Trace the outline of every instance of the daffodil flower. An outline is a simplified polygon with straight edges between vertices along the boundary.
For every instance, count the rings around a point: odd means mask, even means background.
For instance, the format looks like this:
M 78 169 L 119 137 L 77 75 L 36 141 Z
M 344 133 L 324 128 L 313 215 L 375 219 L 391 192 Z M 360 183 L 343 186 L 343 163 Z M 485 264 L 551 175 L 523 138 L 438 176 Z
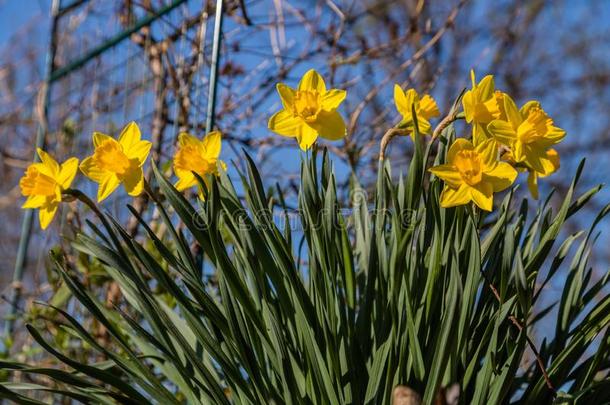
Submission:
M 346 128 L 343 118 L 336 110 L 345 98 L 346 94 L 345 90 L 335 89 L 327 90 L 323 79 L 313 68 L 303 76 L 296 90 L 282 83 L 277 84 L 277 90 L 280 96 L 283 108 L 269 119 L 268 125 L 269 129 L 283 136 L 296 138 L 302 150 L 307 150 L 314 144 L 318 136 L 332 141 L 341 139 L 346 136 Z
M 548 174 L 552 166 L 548 154 L 550 147 L 560 142 L 565 136 L 565 131 L 555 126 L 553 122 L 536 101 L 528 102 L 520 111 L 509 95 L 504 95 L 504 104 L 507 120 L 494 120 L 488 124 L 488 132 L 500 143 L 510 148 L 512 159 L 518 164 L 522 164 L 540 174 Z
M 477 145 L 487 139 L 486 130 L 486 124 L 499 117 L 500 113 L 496 96 L 494 79 L 492 75 L 486 76 L 477 84 L 474 70 L 471 70 L 472 89 L 466 91 L 462 99 L 464 114 L 466 122 L 472 124 L 473 143 Z M 500 92 L 498 96 L 503 95 Z
M 131 122 L 124 128 L 119 137 L 118 141 L 107 135 L 97 132 L 93 133 L 94 154 L 83 160 L 80 166 L 82 172 L 93 181 L 99 183 L 97 198 L 99 203 L 106 198 L 122 183 L 129 196 L 137 196 L 142 193 L 144 187 L 143 172 L 142 168 L 149 154 L 151 146 L 149 141 L 141 140 L 141 134 L 136 122 Z
M 221 140 L 222 134 L 218 131 L 213 131 L 208 134 L 201 140 L 186 133 L 179 134 L 178 141 L 178 148 L 173 159 L 173 166 L 174 172 L 179 179 L 175 186 L 177 190 L 182 191 L 199 184 L 193 172 L 197 174 L 207 181 L 205 174 L 217 175 L 219 165 L 226 170 L 226 165 L 218 159 L 221 151 Z
M 499 192 L 509 187 L 516 180 L 517 172 L 509 163 L 498 161 L 498 149 L 495 140 L 488 140 L 476 146 L 466 139 L 457 139 L 447 151 L 447 163 L 430 168 L 429 171 L 444 181 L 445 185 L 440 200 L 441 206 L 445 208 L 467 204 L 471 201 L 483 210 L 491 211 L 493 206 L 493 193 Z
M 394 100 L 396 108 L 403 118 L 400 124 L 410 130 L 410 136 L 414 139 L 414 133 L 413 129 L 414 125 L 412 110 L 414 106 L 417 118 L 419 131 L 422 134 L 429 134 L 431 131 L 431 126 L 429 119 L 441 115 L 437 105 L 433 98 L 427 94 L 420 97 L 415 89 L 408 89 L 405 93 L 397 83 L 394 87 Z
M 41 229 L 46 229 L 56 214 L 59 204 L 62 200 L 62 191 L 69 188 L 76 174 L 78 167 L 78 159 L 74 158 L 70 158 L 60 165 L 48 154 L 38 147 L 37 152 L 41 162 L 33 163 L 29 165 L 19 183 L 22 195 L 28 198 L 21 208 L 28 209 L 39 209 L 39 218 Z

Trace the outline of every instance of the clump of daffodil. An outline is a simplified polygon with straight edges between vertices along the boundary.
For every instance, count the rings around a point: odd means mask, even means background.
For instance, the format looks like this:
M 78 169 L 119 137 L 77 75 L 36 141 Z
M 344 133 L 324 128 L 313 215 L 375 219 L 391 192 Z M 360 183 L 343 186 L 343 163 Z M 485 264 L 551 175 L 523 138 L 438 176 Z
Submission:
M 78 166 L 78 159 L 74 158 L 70 158 L 61 165 L 47 153 L 38 148 L 37 152 L 41 162 L 33 163 L 27 168 L 25 173 L 19 183 L 22 195 L 28 198 L 21 208 L 30 209 L 39 209 L 39 218 L 41 229 L 46 229 L 56 214 L 59 204 L 62 200 L 62 191 L 69 188 L 76 174 Z
M 403 118 L 399 126 L 404 127 L 410 131 L 410 136 L 414 138 L 413 106 L 417 117 L 419 132 L 422 134 L 428 134 L 432 131 L 429 119 L 441 115 L 437 105 L 433 98 L 427 94 L 420 97 L 415 89 L 409 89 L 405 92 L 397 83 L 394 87 L 394 100 L 396 108 Z
M 281 135 L 296 138 L 302 150 L 306 150 L 310 148 L 319 136 L 329 140 L 338 140 L 344 138 L 346 134 L 346 128 L 343 118 L 336 110 L 345 98 L 346 94 L 345 90 L 335 89 L 327 90 L 323 79 L 313 68 L 303 76 L 296 90 L 282 83 L 277 84 L 277 90 L 280 96 L 283 108 L 269 119 L 268 125 L 269 129 Z
M 445 182 L 440 202 L 442 207 L 446 208 L 466 204 L 472 201 L 483 210 L 491 211 L 493 206 L 493 193 L 501 191 L 509 187 L 516 180 L 517 172 L 509 163 L 498 161 L 498 149 L 495 141 L 488 140 L 476 146 L 466 139 L 457 139 L 448 150 L 446 164 L 433 167 L 428 170 Z
M 207 181 L 206 174 L 218 175 L 218 165 L 225 169 L 226 165 L 218 159 L 221 151 L 221 140 L 222 134 L 218 131 L 213 131 L 208 134 L 201 140 L 193 136 L 186 133 L 179 134 L 178 141 L 178 147 L 173 159 L 173 166 L 174 172 L 179 179 L 175 186 L 177 190 L 182 191 L 191 187 L 198 185 L 194 172 Z
M 95 182 L 99 183 L 97 198 L 99 203 L 110 195 L 121 183 L 129 195 L 134 196 L 141 194 L 144 188 L 143 172 L 142 167 L 146 160 L 150 151 L 151 145 L 149 141 L 141 140 L 141 133 L 136 123 L 131 121 L 123 130 L 117 140 L 107 135 L 97 132 L 93 134 L 94 153 L 82 161 L 80 168 L 85 175 Z
M 503 99 L 506 120 L 497 119 L 489 123 L 488 128 L 489 133 L 499 142 L 509 148 L 508 159 L 518 167 L 526 168 L 529 172 L 528 185 L 533 197 L 538 199 L 537 179 L 551 174 L 559 168 L 559 156 L 552 146 L 562 141 L 565 136 L 565 131 L 555 126 L 552 120 L 535 100 L 527 103 L 519 110 L 510 96 L 504 95 Z
M 477 145 L 488 138 L 486 131 L 486 125 L 495 119 L 499 118 L 501 112 L 498 106 L 498 98 L 504 94 L 500 92 L 495 93 L 495 85 L 493 75 L 487 75 L 477 84 L 474 70 L 471 70 L 471 74 L 472 88 L 464 93 L 462 100 L 465 118 L 466 122 L 472 124 L 472 133 L 474 145 Z

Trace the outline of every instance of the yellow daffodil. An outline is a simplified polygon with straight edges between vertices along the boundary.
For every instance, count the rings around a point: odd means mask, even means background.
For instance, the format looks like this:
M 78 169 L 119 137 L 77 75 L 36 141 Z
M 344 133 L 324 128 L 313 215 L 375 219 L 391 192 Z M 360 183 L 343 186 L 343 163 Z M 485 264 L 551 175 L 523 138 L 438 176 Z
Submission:
M 144 185 L 142 166 L 145 162 L 150 151 L 151 145 L 149 141 L 141 140 L 140 130 L 135 122 L 131 122 L 124 128 L 119 137 L 118 141 L 107 135 L 97 132 L 93 133 L 94 154 L 83 160 L 80 166 L 81 171 L 88 177 L 99 184 L 97 196 L 98 203 L 106 198 L 122 183 L 128 194 L 132 196 L 136 196 L 142 193 Z
M 269 129 L 281 135 L 296 138 L 302 150 L 306 150 L 310 148 L 319 136 L 329 140 L 338 140 L 344 138 L 346 134 L 346 128 L 343 118 L 336 110 L 345 98 L 346 94 L 345 90 L 335 89 L 327 90 L 323 79 L 313 68 L 303 76 L 296 90 L 282 83 L 277 84 L 277 90 L 280 96 L 283 108 L 269 119 L 268 125 Z
M 428 134 L 431 130 L 429 119 L 440 115 L 440 112 L 434 99 L 427 94 L 420 97 L 414 89 L 408 89 L 405 93 L 397 83 L 394 88 L 394 100 L 396 108 L 403 118 L 401 125 L 410 130 L 410 134 L 413 139 L 414 135 L 413 128 L 414 127 L 412 111 L 414 105 L 418 123 L 418 127 L 421 134 Z
M 507 161 L 515 167 L 519 172 L 528 171 L 528 177 L 527 182 L 530 193 L 534 199 L 539 199 L 538 183 L 538 179 L 546 177 L 552 174 L 558 170 L 560 166 L 560 158 L 558 152 L 554 149 L 550 149 L 545 152 L 545 156 L 541 160 L 542 166 L 544 170 L 540 172 L 524 165 L 520 165 L 516 163 L 510 151 L 508 151 L 502 155 L 502 159 Z
M 441 195 L 441 206 L 446 208 L 466 204 L 472 201 L 483 210 L 491 211 L 493 206 L 493 193 L 501 191 L 509 187 L 516 180 L 517 172 L 509 163 L 498 161 L 498 149 L 494 140 L 488 140 L 476 146 L 464 139 L 457 139 L 448 150 L 447 157 L 447 163 L 432 168 L 428 170 L 445 182 L 445 187 Z
M 174 156 L 173 163 L 174 172 L 179 179 L 175 186 L 177 190 L 181 191 L 199 184 L 193 172 L 197 174 L 207 181 L 205 174 L 218 175 L 218 165 L 225 169 L 226 165 L 218 159 L 221 151 L 221 140 L 222 134 L 218 131 L 212 131 L 201 140 L 186 133 L 179 134 L 178 141 L 178 148 Z
M 466 91 L 462 99 L 463 108 L 466 122 L 471 123 L 472 125 L 473 143 L 477 145 L 487 139 L 486 128 L 486 124 L 499 117 L 500 113 L 496 96 L 494 80 L 492 75 L 485 76 L 477 85 L 474 70 L 471 70 L 472 89 Z M 499 97 L 504 93 L 498 93 Z
M 62 191 L 69 188 L 76 174 L 78 166 L 78 159 L 74 158 L 70 158 L 60 165 L 48 154 L 38 147 L 37 152 L 41 162 L 31 164 L 27 169 L 19 184 L 23 196 L 28 197 L 22 208 L 27 209 L 39 209 L 39 218 L 41 229 L 46 229 L 54 217 L 58 208 L 59 204 L 62 200 Z
M 560 142 L 565 136 L 565 131 L 553 125 L 553 121 L 535 101 L 529 102 L 519 111 L 515 103 L 507 94 L 503 98 L 507 120 L 494 120 L 488 124 L 488 131 L 496 140 L 510 149 L 511 155 L 516 164 L 521 164 L 540 174 L 548 174 L 552 165 L 547 155 L 550 147 Z

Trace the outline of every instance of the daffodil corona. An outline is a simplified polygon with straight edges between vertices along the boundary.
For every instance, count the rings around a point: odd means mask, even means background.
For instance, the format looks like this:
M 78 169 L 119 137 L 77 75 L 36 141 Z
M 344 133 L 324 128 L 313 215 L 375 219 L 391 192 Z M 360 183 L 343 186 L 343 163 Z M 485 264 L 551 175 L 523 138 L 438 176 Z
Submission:
M 221 140 L 222 134 L 218 131 L 212 131 L 201 140 L 186 133 L 179 134 L 178 141 L 178 148 L 174 156 L 173 163 L 174 172 L 179 179 L 175 186 L 179 191 L 198 185 L 194 172 L 206 180 L 205 174 L 217 175 L 219 164 L 224 170 L 225 164 L 218 159 L 221 151 Z
M 414 106 L 418 123 L 418 129 L 421 134 L 429 134 L 431 131 L 431 126 L 429 119 L 441 115 L 437 105 L 433 98 L 427 94 L 420 97 L 415 89 L 408 89 L 405 93 L 398 84 L 394 85 L 394 100 L 396 108 L 403 118 L 400 125 L 410 130 L 410 136 L 414 138 L 414 121 L 412 111 Z
M 146 160 L 150 151 L 151 145 L 150 141 L 141 140 L 141 133 L 136 123 L 132 122 L 123 129 L 118 140 L 98 132 L 93 133 L 94 154 L 83 160 L 80 166 L 81 171 L 93 181 L 99 183 L 97 198 L 99 203 L 110 195 L 121 183 L 129 195 L 136 196 L 142 193 L 144 184 L 142 167 Z
M 313 68 L 303 76 L 296 90 L 282 83 L 277 84 L 277 90 L 280 96 L 283 108 L 269 119 L 268 125 L 269 129 L 281 135 L 296 138 L 302 150 L 307 150 L 314 144 L 318 136 L 334 141 L 344 138 L 346 134 L 346 128 L 343 118 L 336 110 L 345 98 L 346 94 L 345 90 L 335 89 L 327 90 L 323 79 Z
M 447 163 L 432 168 L 428 170 L 445 182 L 445 187 L 441 195 L 441 206 L 446 208 L 466 204 L 472 201 L 483 210 L 491 211 L 493 206 L 493 193 L 501 191 L 509 187 L 516 180 L 517 172 L 509 163 L 498 161 L 498 149 L 494 140 L 488 140 L 475 147 L 472 143 L 464 139 L 457 139 L 448 150 L 447 157 Z
M 37 152 L 41 162 L 31 164 L 27 169 L 19 184 L 23 196 L 28 197 L 22 208 L 27 209 L 39 209 L 39 218 L 41 229 L 46 229 L 54 217 L 58 208 L 59 204 L 62 200 L 62 191 L 69 188 L 76 174 L 78 167 L 78 159 L 74 158 L 70 158 L 60 165 L 48 154 L 38 147 Z

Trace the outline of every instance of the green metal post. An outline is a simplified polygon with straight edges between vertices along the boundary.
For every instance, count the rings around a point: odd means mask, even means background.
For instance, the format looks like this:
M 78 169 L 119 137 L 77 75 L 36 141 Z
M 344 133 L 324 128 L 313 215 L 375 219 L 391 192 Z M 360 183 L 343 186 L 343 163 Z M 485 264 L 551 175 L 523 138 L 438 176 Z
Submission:
M 9 312 L 5 322 L 4 334 L 5 338 L 9 338 L 12 334 L 16 314 L 21 295 L 21 285 L 31 230 L 34 210 L 25 210 L 21 230 L 13 277 L 11 296 L 9 300 Z M 50 96 L 50 87 L 52 83 L 51 77 L 53 72 L 55 55 L 57 47 L 56 39 L 58 20 L 58 14 L 60 7 L 60 0 L 53 0 L 51 7 L 51 20 L 50 43 L 45 62 L 45 79 L 42 89 L 43 110 L 38 127 L 35 144 L 36 148 L 40 148 L 44 147 L 45 140 L 47 129 L 47 125 Z M 39 161 L 39 158 L 35 150 L 34 155 L 34 161 Z
M 209 87 L 207 111 L 206 122 L 206 134 L 212 131 L 215 123 L 216 96 L 217 90 L 217 81 L 218 69 L 222 36 L 223 12 L 223 0 L 217 0 L 216 7 L 213 43 L 212 58 L 210 72 Z

